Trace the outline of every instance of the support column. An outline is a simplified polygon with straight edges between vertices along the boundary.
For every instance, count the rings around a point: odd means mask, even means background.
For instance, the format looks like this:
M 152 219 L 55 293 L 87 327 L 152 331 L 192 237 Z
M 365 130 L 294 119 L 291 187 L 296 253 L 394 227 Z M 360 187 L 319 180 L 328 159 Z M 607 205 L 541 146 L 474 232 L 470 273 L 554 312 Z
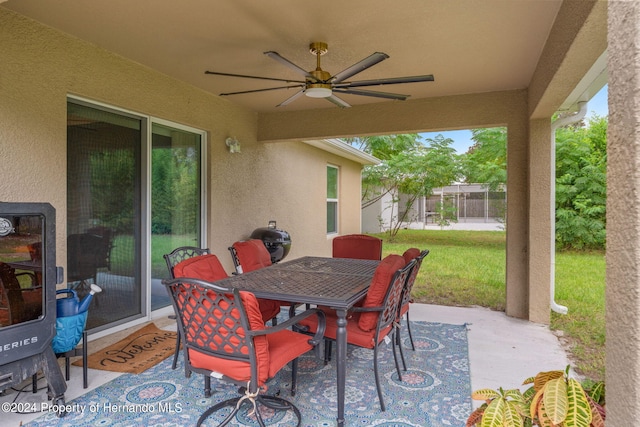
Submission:
M 607 195 L 606 352 L 607 426 L 637 426 L 640 416 L 640 165 L 640 1 L 608 1 L 608 47 L 609 99 Z
M 529 151 L 529 180 L 530 197 L 529 202 L 529 247 L 530 253 L 529 276 L 529 321 L 548 324 L 550 320 L 550 283 L 553 270 L 551 263 L 551 250 L 552 239 L 551 225 L 553 208 L 551 204 L 551 192 L 555 190 L 555 183 L 551 176 L 555 166 L 551 164 L 553 157 L 551 142 L 551 119 L 540 119 L 530 121 L 529 140 L 530 144 Z
M 528 151 L 529 139 L 527 112 L 526 93 L 523 93 L 518 105 L 513 105 L 514 111 L 518 111 L 522 114 L 514 114 L 513 118 L 507 125 L 507 190 L 509 194 L 507 203 L 506 250 L 506 307 L 505 311 L 508 316 L 529 319 L 529 261 L 531 253 L 529 249 L 529 180 L 528 176 L 529 164 L 529 155 Z

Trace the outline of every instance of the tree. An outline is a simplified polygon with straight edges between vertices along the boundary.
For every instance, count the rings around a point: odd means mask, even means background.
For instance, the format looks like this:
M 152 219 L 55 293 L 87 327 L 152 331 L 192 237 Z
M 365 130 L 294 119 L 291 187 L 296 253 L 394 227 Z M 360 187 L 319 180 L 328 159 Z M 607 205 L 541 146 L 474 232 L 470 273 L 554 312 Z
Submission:
M 606 235 L 606 146 L 607 118 L 594 116 L 586 124 L 582 122 L 556 130 L 556 242 L 560 247 L 577 249 L 594 248 L 604 248 Z M 472 129 L 472 139 L 476 142 L 462 158 L 462 169 L 466 182 L 486 183 L 490 189 L 497 189 L 502 184 L 506 184 L 506 128 Z
M 593 116 L 585 127 L 574 126 L 558 129 L 556 136 L 556 241 L 561 247 L 577 249 L 604 249 L 606 240 L 606 145 L 607 117 Z
M 405 205 L 402 211 L 391 214 L 392 222 L 388 231 L 389 235 L 392 239 L 396 236 L 403 222 L 407 220 L 408 213 L 415 202 L 420 197 L 427 197 L 432 194 L 433 188 L 447 185 L 456 180 L 458 176 L 457 158 L 454 150 L 450 145 L 454 142 L 449 138 L 445 138 L 441 135 L 426 140 L 428 145 L 421 143 L 418 134 L 404 134 L 357 138 L 347 141 L 382 160 L 381 164 L 372 166 L 366 166 L 363 171 L 363 179 L 362 208 L 367 207 L 389 193 L 392 197 L 392 210 L 397 204 L 402 194 Z
M 487 185 L 490 190 L 494 191 L 506 184 L 507 170 L 506 166 L 507 160 L 506 156 L 507 130 L 504 127 L 494 128 L 472 129 L 472 140 L 476 143 L 462 157 L 462 167 L 466 183 L 482 183 Z

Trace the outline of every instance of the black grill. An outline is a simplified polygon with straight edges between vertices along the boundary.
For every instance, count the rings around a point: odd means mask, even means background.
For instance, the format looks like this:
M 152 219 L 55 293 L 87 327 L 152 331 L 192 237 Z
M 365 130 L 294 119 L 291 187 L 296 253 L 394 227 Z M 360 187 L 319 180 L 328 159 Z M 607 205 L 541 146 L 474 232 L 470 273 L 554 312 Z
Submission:
M 276 263 L 285 258 L 289 253 L 291 246 L 291 238 L 288 232 L 276 228 L 276 221 L 270 221 L 268 227 L 258 228 L 253 231 L 250 236 L 251 239 L 258 239 L 263 241 L 271 256 L 271 262 Z

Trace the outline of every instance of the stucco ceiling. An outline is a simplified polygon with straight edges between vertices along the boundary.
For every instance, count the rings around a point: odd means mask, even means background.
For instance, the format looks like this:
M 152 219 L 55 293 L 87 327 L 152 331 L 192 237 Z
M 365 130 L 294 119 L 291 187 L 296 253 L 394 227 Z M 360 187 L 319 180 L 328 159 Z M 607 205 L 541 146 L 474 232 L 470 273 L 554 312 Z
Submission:
M 296 0 L 189 0 L 185 1 L 153 0 L 47 0 L 9 0 L 0 5 L 214 94 L 280 86 L 277 82 L 206 75 L 205 70 L 283 79 L 300 79 L 300 75 L 262 53 L 266 51 L 275 51 L 306 70 L 315 70 L 315 57 L 309 53 L 309 43 L 315 41 L 327 42 L 330 50 L 322 58 L 322 68 L 333 75 L 375 52 L 385 52 L 390 58 L 348 79 L 352 81 L 429 74 L 433 74 L 436 81 L 365 88 L 411 95 L 410 99 L 520 89 L 528 86 L 560 6 L 561 0 L 405 0 L 391 2 L 387 0 L 348 0 L 316 2 Z M 302 97 L 284 107 L 274 107 L 293 94 L 293 90 L 272 91 L 226 97 L 230 101 L 257 111 L 277 111 L 337 107 L 325 100 Z M 350 105 L 378 102 L 401 102 L 361 96 L 340 94 Z

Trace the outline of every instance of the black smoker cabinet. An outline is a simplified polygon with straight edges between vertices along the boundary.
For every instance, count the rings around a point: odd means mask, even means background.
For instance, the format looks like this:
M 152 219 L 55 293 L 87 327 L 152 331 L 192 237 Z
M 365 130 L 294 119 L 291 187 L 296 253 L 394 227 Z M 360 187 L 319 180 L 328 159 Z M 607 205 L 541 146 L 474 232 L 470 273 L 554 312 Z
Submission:
M 53 405 L 64 405 L 64 394 L 67 387 L 51 343 L 55 335 L 56 319 L 56 285 L 63 280 L 62 269 L 56 266 L 55 209 L 48 203 L 10 203 L 0 202 L 0 392 L 19 383 L 42 371 L 48 383 L 48 396 Z

